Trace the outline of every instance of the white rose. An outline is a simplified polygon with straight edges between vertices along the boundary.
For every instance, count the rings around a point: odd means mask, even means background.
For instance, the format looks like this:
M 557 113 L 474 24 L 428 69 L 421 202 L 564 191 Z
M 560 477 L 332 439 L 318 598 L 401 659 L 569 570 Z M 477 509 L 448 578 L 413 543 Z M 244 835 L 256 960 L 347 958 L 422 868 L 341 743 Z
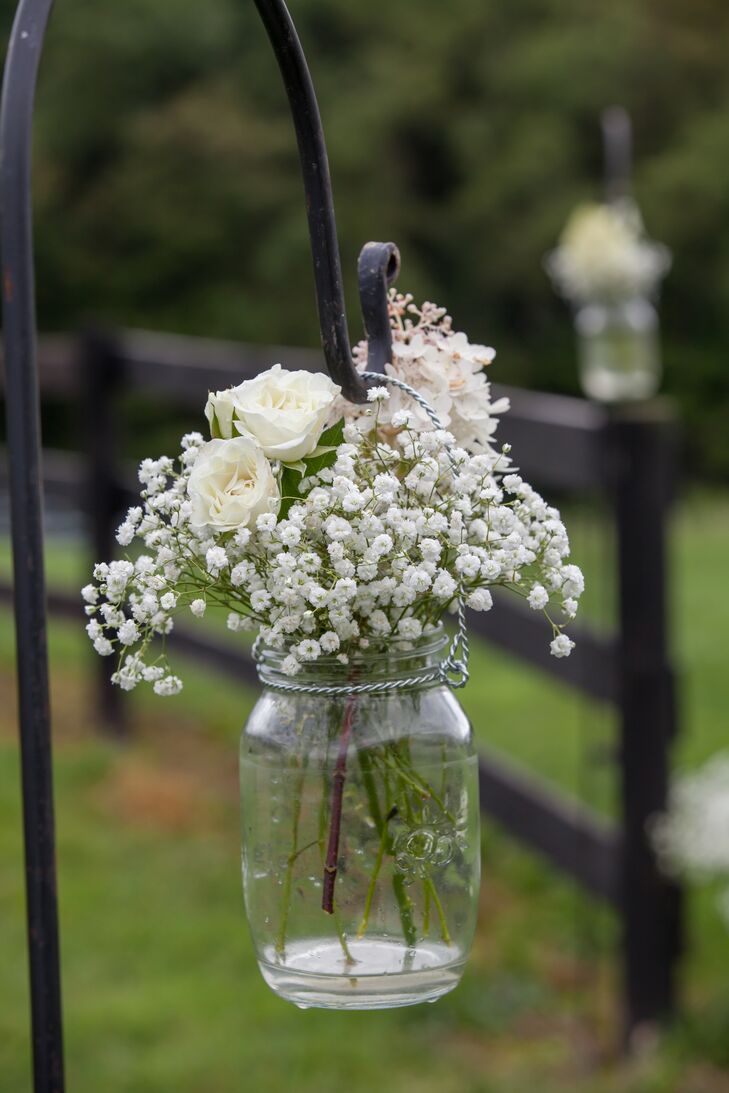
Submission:
M 261 447 L 250 437 L 237 436 L 231 439 L 212 439 L 200 449 L 189 479 L 188 492 L 192 506 L 191 525 L 198 527 L 212 525 L 221 530 L 234 530 L 254 522 L 257 517 L 276 508 L 279 500 L 278 485 Z
M 253 379 L 225 391 L 210 394 L 205 410 L 212 431 L 231 438 L 236 432 L 256 438 L 268 458 L 289 462 L 295 462 L 310 454 L 316 447 L 334 402 L 341 389 L 325 375 L 299 371 L 287 371 L 278 364 Z

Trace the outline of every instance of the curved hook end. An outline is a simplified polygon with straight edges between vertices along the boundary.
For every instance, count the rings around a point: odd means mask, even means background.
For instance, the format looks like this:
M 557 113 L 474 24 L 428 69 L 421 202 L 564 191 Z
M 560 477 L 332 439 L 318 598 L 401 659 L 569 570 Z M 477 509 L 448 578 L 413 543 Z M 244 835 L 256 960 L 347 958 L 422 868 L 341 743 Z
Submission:
M 390 362 L 392 353 L 392 339 L 388 308 L 388 288 L 395 282 L 400 270 L 400 252 L 394 243 L 368 242 L 361 250 L 358 261 L 358 271 L 360 302 L 368 343 L 367 371 L 384 374 L 385 365 Z

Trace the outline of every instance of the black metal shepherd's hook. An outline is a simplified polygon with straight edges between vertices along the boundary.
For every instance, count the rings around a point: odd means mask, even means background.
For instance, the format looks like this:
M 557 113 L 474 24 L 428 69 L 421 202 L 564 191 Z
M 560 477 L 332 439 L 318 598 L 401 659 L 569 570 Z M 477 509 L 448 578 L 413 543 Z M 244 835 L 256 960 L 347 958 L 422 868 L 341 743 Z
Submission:
M 0 113 L 0 194 L 3 279 L 3 328 L 10 477 L 19 704 L 31 998 L 34 1087 L 36 1093 L 63 1093 L 64 1082 L 51 745 L 42 518 L 41 450 L 32 241 L 31 188 L 31 128 L 38 66 L 52 0 L 19 0 L 6 57 Z M 304 180 L 323 351 L 329 372 L 350 401 L 364 401 L 367 387 L 354 366 L 348 332 L 329 171 L 321 120 L 308 68 L 292 20 L 282 0 L 254 0 L 273 47 L 284 80 L 295 125 Z M 361 304 L 368 344 L 368 371 L 383 372 L 392 350 L 387 310 L 387 289 L 399 270 L 399 254 L 393 243 L 368 243 L 361 252 L 358 267 Z
M 358 402 L 366 399 L 366 385 L 356 372 L 352 358 L 347 322 L 329 168 L 321 120 L 310 74 L 291 16 L 282 0 L 254 0 L 273 47 L 287 93 L 295 127 L 304 182 L 322 345 L 328 370 L 348 399 Z M 368 340 L 368 371 L 383 373 L 391 352 L 390 328 L 387 314 L 387 289 L 399 273 L 399 252 L 393 243 L 367 243 L 360 253 L 358 268 L 361 307 Z
M 632 156 L 632 129 L 630 116 L 623 106 L 611 106 L 602 111 L 601 118 L 601 125 L 603 144 L 604 176 L 606 200 L 612 204 L 629 198 L 631 190 Z

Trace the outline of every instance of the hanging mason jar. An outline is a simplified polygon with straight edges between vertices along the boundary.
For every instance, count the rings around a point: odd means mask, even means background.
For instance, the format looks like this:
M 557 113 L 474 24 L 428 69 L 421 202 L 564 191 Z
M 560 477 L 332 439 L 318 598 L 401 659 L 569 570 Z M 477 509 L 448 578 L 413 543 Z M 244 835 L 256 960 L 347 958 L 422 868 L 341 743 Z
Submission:
M 280 996 L 299 1005 L 341 1009 L 389 1008 L 437 999 L 458 985 L 471 944 L 476 923 L 480 868 L 478 770 L 471 728 L 454 694 L 437 671 L 447 639 L 441 628 L 411 647 L 341 665 L 335 658 L 321 659 L 295 678 L 297 686 L 322 689 L 322 694 L 277 691 L 292 681 L 281 673 L 281 654 L 265 650 L 258 663 L 264 690 L 243 731 L 241 743 L 242 849 L 243 879 L 248 919 L 261 972 L 268 985 Z M 387 690 L 345 694 L 359 679 Z
M 661 376 L 661 366 L 658 339 L 658 315 L 654 306 L 647 298 L 636 297 L 612 302 L 592 302 L 580 308 L 575 317 L 579 346 L 580 383 L 587 397 L 604 402 L 615 402 L 645 399 L 654 395 L 658 389 Z

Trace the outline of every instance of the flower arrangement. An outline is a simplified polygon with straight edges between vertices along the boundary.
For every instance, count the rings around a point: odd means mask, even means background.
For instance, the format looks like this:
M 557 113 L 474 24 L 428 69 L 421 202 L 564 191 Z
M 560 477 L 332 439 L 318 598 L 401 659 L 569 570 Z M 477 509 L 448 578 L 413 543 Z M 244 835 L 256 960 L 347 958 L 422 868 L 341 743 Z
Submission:
M 558 246 L 546 257 L 546 268 L 558 292 L 569 301 L 578 306 L 593 301 L 616 301 L 654 295 L 660 281 L 669 270 L 671 262 L 670 252 L 666 247 L 647 238 L 639 211 L 632 201 L 625 200 L 610 204 L 587 204 L 577 207 L 571 215 L 561 235 Z
M 445 310 L 391 293 L 392 361 L 362 407 L 348 404 L 328 377 L 275 367 L 233 388 L 210 393 L 205 410 L 211 438 L 194 433 L 183 436 L 179 456 L 144 460 L 140 467 L 141 503 L 130 509 L 116 536 L 121 546 L 139 548 L 121 560 L 98 563 L 84 593 L 90 638 L 98 654 L 118 658 L 111 680 L 127 691 L 145 682 L 159 695 L 177 695 L 183 683 L 167 661 L 166 639 L 181 612 L 200 618 L 210 608 L 224 609 L 230 631 L 257 631 L 256 658 L 265 689 L 245 728 L 241 745 L 244 891 L 261 971 L 274 990 L 301 1005 L 380 1007 L 434 999 L 458 983 L 475 924 L 479 868 L 477 766 L 469 724 L 446 690 L 467 680 L 464 607 L 488 612 L 494 587 L 509 590 L 545 616 L 552 655 L 565 658 L 574 645 L 563 629 L 576 614 L 584 583 L 579 567 L 569 563 L 569 541 L 559 514 L 511 467 L 508 445 L 496 446 L 497 417 L 508 410 L 507 400 L 492 401 L 485 369 L 495 354 L 454 331 Z M 458 613 L 457 635 L 445 660 L 441 619 L 450 612 Z M 364 344 L 355 351 L 357 367 L 371 383 Z
M 239 386 L 210 394 L 205 409 L 211 439 L 194 432 L 183 437 L 179 456 L 144 460 L 139 469 L 142 503 L 130 509 L 116 536 L 120 545 L 141 547 L 122 560 L 97 563 L 93 581 L 83 589 L 90 638 L 97 653 L 118 658 L 112 681 L 126 690 L 148 682 L 160 696 L 178 694 L 183 684 L 169 665 L 164 641 L 181 612 L 200 618 L 210 606 L 225 607 L 230 631 L 255 630 L 264 646 L 285 652 L 283 672 L 294 678 L 304 665 L 327 655 L 344 664 L 361 650 L 387 649 L 393 641 L 409 643 L 430 632 L 462 600 L 475 612 L 492 609 L 492 588 L 506 588 L 546 616 L 553 656 L 566 657 L 574 646 L 563 627 L 575 615 L 584 583 L 580 569 L 568 563 L 569 541 L 559 514 L 509 465 L 508 446 L 494 447 L 498 415 L 509 409 L 506 400 L 491 401 L 485 370 L 495 353 L 454 331 L 446 311 L 428 303 L 418 310 L 409 296 L 390 294 L 393 358 L 386 379 L 411 385 L 431 403 L 446 428 L 437 429 L 419 403 L 397 386 L 372 386 L 366 407 L 345 404 L 337 386 L 324 375 L 288 371 L 278 365 Z M 365 369 L 364 347 L 357 352 L 359 370 Z
M 673 873 L 683 873 L 698 879 L 718 878 L 729 881 L 729 752 L 723 752 L 716 755 L 700 769 L 679 779 L 671 788 L 668 811 L 655 820 L 652 830 L 654 844 L 667 871 Z M 719 906 L 722 915 L 729 926 L 729 886 L 720 895 Z

